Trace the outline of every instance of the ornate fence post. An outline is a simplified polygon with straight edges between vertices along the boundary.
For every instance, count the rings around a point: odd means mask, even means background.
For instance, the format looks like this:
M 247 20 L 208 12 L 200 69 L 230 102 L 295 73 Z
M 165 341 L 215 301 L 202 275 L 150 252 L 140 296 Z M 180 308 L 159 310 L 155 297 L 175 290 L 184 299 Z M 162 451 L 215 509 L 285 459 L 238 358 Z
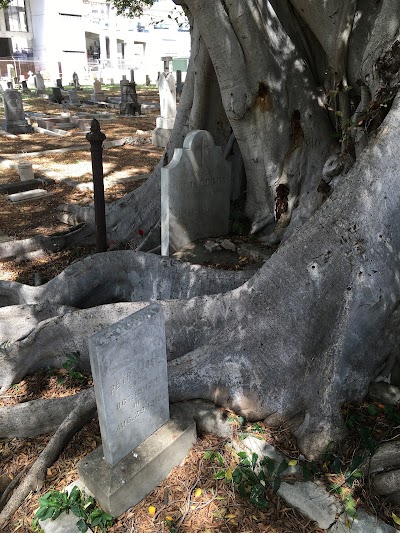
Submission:
M 100 131 L 100 123 L 94 118 L 91 123 L 91 128 L 89 133 L 87 133 L 86 138 L 90 143 L 94 191 L 95 216 L 96 234 L 96 252 L 103 252 L 107 250 L 106 222 L 105 213 L 104 184 L 103 180 L 102 143 L 106 139 L 106 135 Z

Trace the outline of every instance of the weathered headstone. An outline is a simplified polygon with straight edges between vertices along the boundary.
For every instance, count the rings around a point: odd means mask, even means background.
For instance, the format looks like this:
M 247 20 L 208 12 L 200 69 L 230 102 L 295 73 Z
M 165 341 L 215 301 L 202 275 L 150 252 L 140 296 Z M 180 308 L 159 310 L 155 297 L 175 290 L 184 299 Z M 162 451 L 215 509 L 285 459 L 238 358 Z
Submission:
M 56 79 L 56 86 L 61 89 L 65 89 L 64 88 L 62 84 L 62 80 L 60 79 Z
M 216 146 L 210 133 L 204 130 L 194 130 L 187 135 L 182 149 L 175 149 L 173 158 L 169 164 L 161 169 L 161 255 L 167 256 L 193 241 L 198 239 L 226 235 L 229 229 L 230 191 L 231 165 L 223 156 L 221 147 Z
M 35 76 L 35 81 L 36 85 L 37 95 L 44 94 L 46 89 L 43 77 L 41 73 L 37 73 Z
M 175 79 L 172 73 L 168 72 L 165 72 L 160 74 L 158 81 L 158 85 L 160 100 L 160 116 L 156 120 L 156 127 L 152 134 L 152 141 L 155 146 L 165 147 L 168 142 L 175 122 L 176 110 L 176 90 Z
M 76 89 L 72 89 L 68 91 L 69 97 L 69 103 L 75 105 L 81 105 L 81 103 L 78 97 Z
M 169 420 L 169 410 L 165 328 L 161 307 L 155 303 L 147 307 L 94 335 L 89 341 L 89 351 L 103 445 L 78 463 L 79 477 L 94 495 L 102 508 L 113 516 L 117 516 L 140 501 L 185 457 L 196 438 L 193 420 L 188 420 L 178 413 Z
M 101 82 L 97 79 L 96 78 L 93 84 L 93 92 L 91 96 L 91 100 L 94 102 L 100 102 L 105 100 L 105 93 L 102 91 Z
M 29 181 L 34 179 L 34 175 L 32 163 L 31 163 L 27 161 L 22 161 L 18 163 L 18 171 L 21 181 Z
M 30 92 L 28 87 L 27 82 L 26 80 L 22 80 L 21 83 L 22 88 L 23 92 Z
M 95 388 L 102 439 L 104 457 L 107 462 L 114 465 L 166 422 L 169 418 L 168 386 L 165 330 L 161 306 L 151 305 L 92 337 L 89 342 L 89 350 Z
M 61 89 L 58 87 L 53 87 L 52 90 L 52 96 L 51 100 L 56 103 L 60 103 L 59 104 L 63 103 L 64 99 Z
M 136 82 L 129 82 L 123 78 L 120 82 L 121 97 L 120 110 L 120 114 L 125 115 L 129 115 L 134 116 L 135 114 L 140 115 L 141 113 L 141 107 L 138 101 L 136 90 Z
M 27 120 L 25 119 L 21 94 L 17 91 L 12 89 L 8 89 L 2 93 L 5 119 L 4 126 L 5 131 L 13 134 L 26 133 L 34 132 L 32 126 L 28 124 Z
M 7 64 L 7 77 L 11 85 L 10 89 L 11 88 L 13 87 L 14 79 L 16 75 L 16 73 L 15 68 L 13 64 Z
M 148 75 L 146 75 L 146 79 L 145 80 L 146 86 L 149 86 L 151 83 L 150 76 Z

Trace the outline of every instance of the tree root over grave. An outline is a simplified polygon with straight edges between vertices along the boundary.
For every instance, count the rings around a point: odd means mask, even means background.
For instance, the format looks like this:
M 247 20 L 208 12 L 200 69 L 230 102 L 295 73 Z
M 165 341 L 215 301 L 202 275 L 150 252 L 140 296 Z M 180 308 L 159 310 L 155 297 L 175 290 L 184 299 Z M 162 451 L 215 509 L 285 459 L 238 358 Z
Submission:
M 30 238 L 13 241 L 8 241 L 0 244 L 0 261 L 26 260 L 33 257 L 38 258 L 50 253 L 56 253 L 68 247 L 74 246 L 78 244 L 89 244 L 94 243 L 94 236 L 93 229 L 85 223 L 81 223 L 67 231 L 56 233 L 52 235 L 38 235 Z
M 72 396 L 24 402 L 13 406 L 0 408 L 0 438 L 9 438 L 32 437 L 49 433 L 57 429 L 65 418 L 74 410 L 81 400 L 82 396 L 87 397 L 87 391 L 83 391 Z
M 42 286 L 32 287 L 15 282 L 0 281 L 0 306 L 24 304 L 39 304 L 66 305 L 79 308 L 87 308 L 113 302 L 171 299 L 188 299 L 199 295 L 223 292 L 241 285 L 252 275 L 249 271 L 238 272 L 204 268 L 151 254 L 125 250 L 93 255 L 72 264 L 60 274 Z
M 315 216 L 305 223 L 303 231 L 293 234 L 249 281 L 231 290 L 224 282 L 225 292 L 205 295 L 197 276 L 194 283 L 196 298 L 161 301 L 165 317 L 169 370 L 169 390 L 172 401 L 202 398 L 229 407 L 251 420 L 264 419 L 270 424 L 288 423 L 292 425 L 301 451 L 311 457 L 322 453 L 328 443 L 339 439 L 345 434 L 340 409 L 343 402 L 361 400 L 389 354 L 378 350 L 378 341 L 400 298 L 400 284 L 397 260 L 400 249 L 400 235 L 397 229 L 400 213 L 397 177 L 391 164 L 400 149 L 400 97 L 396 98 L 391 111 L 374 140 Z M 80 350 L 87 361 L 87 339 L 90 334 L 147 304 L 143 302 L 121 303 L 77 310 L 43 322 L 25 339 L 14 343 L 0 354 L 0 387 L 6 388 L 30 369 L 49 363 L 54 358 L 60 360 L 67 352 Z M 46 288 L 41 295 L 47 299 L 51 293 L 59 304 L 58 293 L 68 298 L 69 289 L 76 304 L 77 287 L 85 287 L 70 273 L 85 277 L 84 265 L 90 266 L 98 259 L 101 283 L 115 283 L 116 270 L 124 264 L 111 253 L 91 260 L 58 277 L 57 294 Z M 143 279 L 147 270 L 142 268 L 142 275 L 132 276 L 132 269 L 118 271 L 118 281 L 126 277 L 130 290 L 139 286 L 136 296 L 150 294 L 163 299 L 163 293 L 154 288 L 153 270 L 147 271 L 150 282 Z M 193 294 L 183 276 L 183 287 L 178 290 L 180 275 L 185 271 L 177 267 L 177 276 L 167 275 L 167 297 Z M 93 281 L 81 304 L 105 300 L 92 297 L 96 292 Z M 36 301 L 38 288 L 19 287 L 19 293 Z M 138 262 L 143 266 L 147 261 L 138 254 Z M 111 287 L 107 295 L 116 295 Z
M 36 491 L 43 485 L 47 470 L 56 460 L 66 445 L 77 431 L 79 431 L 94 415 L 96 411 L 96 404 L 93 390 L 83 392 L 76 406 L 65 419 L 31 468 L 22 482 L 14 492 L 0 513 L 0 529 L 1 531 L 22 503 L 30 491 Z

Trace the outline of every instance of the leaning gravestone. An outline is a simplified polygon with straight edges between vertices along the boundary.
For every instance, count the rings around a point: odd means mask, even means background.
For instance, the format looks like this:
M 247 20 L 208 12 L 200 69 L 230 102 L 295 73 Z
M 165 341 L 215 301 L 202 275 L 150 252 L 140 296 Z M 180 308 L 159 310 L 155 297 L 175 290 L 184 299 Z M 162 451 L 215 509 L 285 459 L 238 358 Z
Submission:
M 160 74 L 158 81 L 158 85 L 160 101 L 160 115 L 156 120 L 156 127 L 152 133 L 152 143 L 156 146 L 165 147 L 168 142 L 175 122 L 176 112 L 176 92 L 175 79 L 172 73 L 168 72 L 164 72 Z
M 21 94 L 17 90 L 9 89 L 2 93 L 5 119 L 4 126 L 5 131 L 13 134 L 28 133 L 32 133 L 33 129 L 31 125 L 29 125 L 26 119 L 25 119 Z
M 169 405 L 165 331 L 162 309 L 158 304 L 153 304 L 94 335 L 89 342 L 89 351 L 102 439 L 102 446 L 90 454 L 78 464 L 79 477 L 94 495 L 102 508 L 116 517 L 140 501 L 185 457 L 196 438 L 194 420 L 187 420 L 178 414 L 169 419 Z
M 221 147 L 216 146 L 210 133 L 204 130 L 194 130 L 187 135 L 182 149 L 175 149 L 173 158 L 169 164 L 161 169 L 161 255 L 167 256 L 193 241 L 198 239 L 226 235 L 229 229 L 231 164 L 224 158 Z

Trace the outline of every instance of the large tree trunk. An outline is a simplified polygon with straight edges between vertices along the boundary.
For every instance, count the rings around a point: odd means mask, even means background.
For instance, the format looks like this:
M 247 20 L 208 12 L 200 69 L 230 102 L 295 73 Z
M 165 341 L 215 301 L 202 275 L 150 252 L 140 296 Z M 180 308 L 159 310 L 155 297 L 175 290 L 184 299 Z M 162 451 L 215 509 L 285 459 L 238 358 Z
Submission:
M 181 146 L 184 133 L 193 127 L 208 127 L 221 144 L 230 137 L 227 119 L 239 145 L 247 176 L 247 213 L 251 217 L 254 232 L 260 231 L 271 240 L 285 239 L 278 250 L 254 276 L 191 269 L 157 257 L 131 252 L 104 254 L 78 262 L 45 286 L 36 288 L 2 282 L 0 300 L 5 307 L 4 316 L 23 310 L 25 325 L 19 336 L 13 331 L 9 340 L 15 341 L 0 352 L 0 385 L 3 391 L 30 370 L 50 364 L 60 365 L 67 352 L 79 350 L 87 365 L 87 336 L 143 307 L 147 301 L 157 299 L 164 308 L 166 326 L 171 400 L 205 398 L 230 407 L 250 419 L 265 419 L 271 424 L 290 423 L 302 449 L 309 456 L 321 453 L 327 443 L 344 435 L 340 407 L 343 402 L 361 398 L 384 364 L 390 352 L 377 345 L 398 301 L 400 277 L 397 268 L 400 240 L 396 225 L 400 215 L 397 155 L 399 151 L 400 97 L 389 107 L 397 89 L 398 65 L 395 37 L 399 27 L 398 7 L 390 0 L 374 4 L 366 15 L 365 4 L 339 0 L 321 5 L 317 14 L 310 0 L 282 2 L 228 0 L 186 0 L 193 19 L 193 44 L 191 64 L 173 134 L 163 162 L 169 161 L 174 147 Z M 137 228 L 149 231 L 159 219 L 159 167 L 145 186 L 109 208 L 109 235 L 138 242 Z M 361 126 L 347 119 L 360 103 L 360 87 L 367 87 L 375 104 L 384 85 L 385 90 L 384 111 L 390 111 L 380 128 L 372 134 L 366 125 L 383 117 L 364 105 L 354 114 L 365 119 L 362 135 L 369 143 L 366 149 L 351 150 L 350 134 Z M 336 165 L 333 192 L 322 205 L 327 192 L 320 188 L 324 163 L 333 149 L 341 163 L 358 158 L 347 174 L 339 174 L 343 164 Z M 203 94 L 214 94 L 219 86 L 221 105 L 214 121 L 204 118 Z M 395 13 L 385 37 L 373 51 L 364 36 L 388 22 L 388 13 Z M 347 82 L 360 74 L 361 78 L 352 94 Z M 364 60 L 357 70 L 354 63 L 357 57 Z M 366 18 L 364 32 L 356 25 Z M 341 145 L 332 135 L 336 126 Z M 324 173 L 332 179 L 332 169 L 328 166 Z M 316 54 L 309 45 L 318 42 Z M 205 68 L 201 76 L 195 65 Z M 318 93 L 317 84 L 326 86 Z

